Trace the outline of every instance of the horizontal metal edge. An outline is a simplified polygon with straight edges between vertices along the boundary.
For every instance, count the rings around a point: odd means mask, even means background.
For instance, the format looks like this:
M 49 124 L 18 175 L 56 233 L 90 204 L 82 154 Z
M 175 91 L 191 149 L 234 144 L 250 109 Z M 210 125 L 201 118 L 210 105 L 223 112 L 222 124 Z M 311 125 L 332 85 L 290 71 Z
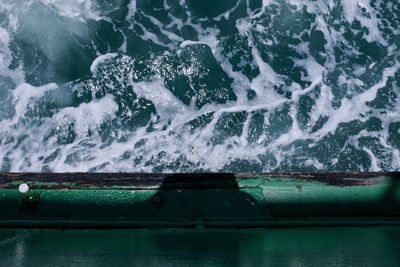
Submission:
M 370 218 L 330 218 L 309 218 L 305 220 L 301 218 L 268 220 L 264 221 L 254 220 L 246 220 L 242 221 L 238 220 L 222 221 L 123 221 L 111 220 L 107 221 L 103 220 L 19 220 L 0 220 L 0 228 L 8 228 L 61 229 L 94 229 L 139 228 L 202 228 L 247 228 L 302 227 L 346 227 L 353 226 L 357 227 L 362 226 L 400 226 L 400 219 L 395 219 L 386 217 L 378 218 L 374 217 Z
M 388 181 L 396 183 L 400 182 L 400 172 L 323 172 L 319 173 L 169 173 L 58 173 L 0 173 L 0 188 L 14 188 L 22 183 L 27 183 L 33 188 L 64 189 L 135 189 L 139 190 L 148 188 L 153 189 L 199 189 L 222 188 L 243 188 L 256 187 L 265 182 L 281 180 L 288 182 L 314 182 L 332 186 L 338 186 L 343 187 L 372 185 L 381 183 L 382 179 Z
M 235 180 L 239 186 L 232 188 L 211 188 L 199 190 L 195 188 L 183 189 L 179 188 L 149 188 L 140 190 L 112 189 L 67 189 L 55 189 L 31 188 L 28 193 L 22 193 L 16 188 L 0 188 L 0 227 L 9 227 L 8 221 L 21 222 L 14 227 L 49 225 L 60 226 L 77 225 L 81 222 L 87 222 L 87 225 L 99 227 L 103 225 L 118 225 L 151 227 L 156 226 L 176 226 L 189 227 L 193 225 L 209 223 L 213 227 L 233 227 L 249 227 L 274 225 L 283 226 L 286 222 L 290 225 L 307 225 L 311 219 L 313 225 L 320 223 L 326 226 L 333 222 L 343 222 L 343 225 L 351 225 L 355 222 L 362 221 L 367 225 L 380 225 L 390 221 L 395 225 L 400 219 L 400 187 L 398 182 L 389 177 L 372 177 L 374 182 L 358 186 L 335 186 L 313 181 L 282 178 L 264 178 Z M 245 186 L 254 182 L 255 186 Z
M 0 227 L 12 227 L 9 222 L 15 222 L 14 227 L 43 227 L 40 225 L 59 227 L 80 227 L 126 226 L 133 227 L 194 227 L 199 224 L 205 227 L 258 227 L 296 225 L 385 225 L 389 222 L 396 225 L 400 219 L 400 184 L 399 173 L 288 173 L 204 174 L 99 174 L 77 173 L 60 174 L 48 173 L 0 173 Z M 30 187 L 27 193 L 20 192 L 17 187 L 22 183 L 27 183 Z

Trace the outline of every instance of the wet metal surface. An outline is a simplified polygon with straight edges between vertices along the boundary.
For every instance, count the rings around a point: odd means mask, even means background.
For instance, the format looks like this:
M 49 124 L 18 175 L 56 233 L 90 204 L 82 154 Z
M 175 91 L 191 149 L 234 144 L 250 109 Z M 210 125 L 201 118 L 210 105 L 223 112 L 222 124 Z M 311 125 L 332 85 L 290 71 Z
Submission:
M 399 266 L 400 260 L 400 227 L 384 227 L 340 228 L 304 228 L 282 229 L 244 230 L 225 229 L 221 230 L 170 229 L 158 230 L 153 229 L 131 230 L 12 230 L 6 229 L 0 230 L 0 266 L 167 266 L 386 266 Z
M 399 173 L 287 173 L 187 174 L 104 173 L 0 173 L 0 222 L 0 227 L 47 227 L 54 228 L 83 227 L 145 227 L 156 226 L 195 227 L 199 224 L 203 227 L 254 227 L 318 225 L 400 225 L 400 182 Z M 23 194 L 18 188 L 24 183 L 29 187 L 29 191 Z
M 35 188 L 71 188 L 80 189 L 94 187 L 98 188 L 115 186 L 120 187 L 136 188 L 145 187 L 159 187 L 163 185 L 165 187 L 193 189 L 214 188 L 238 188 L 237 182 L 245 180 L 248 181 L 259 179 L 286 179 L 294 181 L 318 182 L 334 186 L 356 186 L 373 185 L 377 184 L 376 179 L 382 177 L 400 182 L 400 172 L 319 172 L 317 173 L 169 173 L 67 173 L 0 173 L 0 188 L 14 188 L 16 183 L 27 182 L 31 182 Z

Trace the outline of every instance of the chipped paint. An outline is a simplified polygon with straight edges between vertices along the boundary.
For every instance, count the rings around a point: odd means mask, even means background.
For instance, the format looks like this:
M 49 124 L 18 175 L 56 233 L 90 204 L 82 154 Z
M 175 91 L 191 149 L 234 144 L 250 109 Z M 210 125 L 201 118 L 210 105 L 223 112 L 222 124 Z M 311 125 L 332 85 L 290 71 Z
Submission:
M 169 174 L 55 173 L 0 173 L 0 220 L 0 226 L 9 227 L 14 223 L 18 225 L 51 225 L 77 226 L 79 221 L 81 225 L 104 226 L 124 225 L 129 226 L 184 226 L 221 227 L 225 226 L 248 227 L 297 225 L 328 225 L 341 224 L 345 225 L 360 224 L 374 225 L 381 224 L 400 224 L 400 186 L 399 173 L 318 173 L 206 174 Z M 22 195 L 17 189 L 21 183 L 29 184 L 30 191 Z

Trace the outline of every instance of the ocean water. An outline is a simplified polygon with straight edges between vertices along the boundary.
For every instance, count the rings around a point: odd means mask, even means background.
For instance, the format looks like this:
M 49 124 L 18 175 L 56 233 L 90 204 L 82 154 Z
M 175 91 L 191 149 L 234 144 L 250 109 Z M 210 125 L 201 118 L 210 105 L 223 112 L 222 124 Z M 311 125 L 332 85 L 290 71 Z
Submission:
M 400 171 L 400 3 L 396 0 L 225 0 L 221 1 L 205 0 L 30 0 L 24 1 L 0 0 L 0 171 L 184 172 L 337 171 Z

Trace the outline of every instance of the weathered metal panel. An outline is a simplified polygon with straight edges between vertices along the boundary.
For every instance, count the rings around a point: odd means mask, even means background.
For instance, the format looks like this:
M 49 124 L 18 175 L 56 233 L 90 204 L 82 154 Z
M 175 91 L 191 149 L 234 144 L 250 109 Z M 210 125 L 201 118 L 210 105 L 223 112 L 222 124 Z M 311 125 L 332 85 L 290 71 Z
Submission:
M 399 266 L 400 258 L 400 227 L 335 227 L 333 228 L 295 228 L 273 229 L 148 229 L 70 230 L 42 230 L 0 229 L 0 266 L 189 266 L 386 266 Z
M 7 227 L 138 227 L 157 226 L 214 227 L 252 227 L 306 225 L 400 225 L 400 173 L 271 173 L 249 174 L 148 174 L 98 173 L 94 174 L 82 173 L 0 173 L 0 226 Z M 29 184 L 30 190 L 25 194 L 20 192 L 17 187 L 23 183 Z

